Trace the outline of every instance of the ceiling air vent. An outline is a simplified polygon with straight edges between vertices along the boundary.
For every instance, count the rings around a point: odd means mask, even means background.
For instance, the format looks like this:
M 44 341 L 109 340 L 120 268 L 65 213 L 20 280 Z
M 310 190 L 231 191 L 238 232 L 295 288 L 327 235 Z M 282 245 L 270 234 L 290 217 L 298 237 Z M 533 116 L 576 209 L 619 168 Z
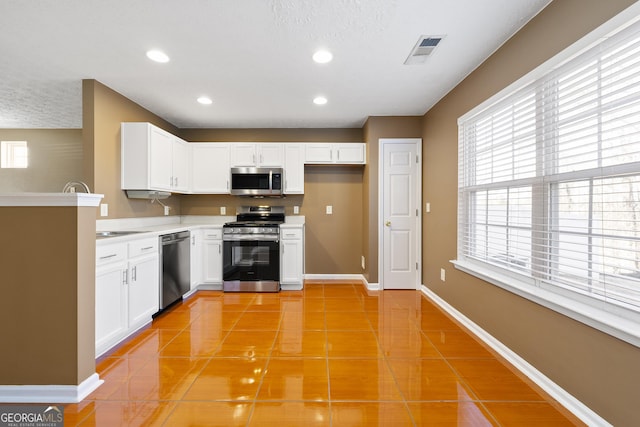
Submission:
M 418 41 L 407 58 L 404 63 L 406 65 L 421 64 L 425 62 L 427 58 L 431 55 L 443 38 L 445 36 L 426 36 L 422 35 L 418 40 Z

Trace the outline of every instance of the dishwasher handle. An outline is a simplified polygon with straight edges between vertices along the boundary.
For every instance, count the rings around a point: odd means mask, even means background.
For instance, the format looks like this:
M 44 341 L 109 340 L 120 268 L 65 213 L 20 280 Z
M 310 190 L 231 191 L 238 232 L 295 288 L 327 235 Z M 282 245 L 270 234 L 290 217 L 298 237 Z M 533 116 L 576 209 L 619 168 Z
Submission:
M 164 245 L 173 244 L 181 242 L 190 239 L 190 232 L 188 231 L 183 231 L 185 232 L 171 233 L 173 234 L 161 235 L 160 238 L 161 244 Z

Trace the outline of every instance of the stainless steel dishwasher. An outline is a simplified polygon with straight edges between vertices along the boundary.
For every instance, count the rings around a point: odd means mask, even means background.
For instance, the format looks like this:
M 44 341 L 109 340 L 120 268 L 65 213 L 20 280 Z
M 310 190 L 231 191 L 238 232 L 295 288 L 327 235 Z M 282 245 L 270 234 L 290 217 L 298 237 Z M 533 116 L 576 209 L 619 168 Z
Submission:
M 160 288 L 160 310 L 164 309 L 173 303 L 181 299 L 184 294 L 190 290 L 190 231 L 182 231 L 160 236 L 161 255 L 160 274 L 161 281 Z

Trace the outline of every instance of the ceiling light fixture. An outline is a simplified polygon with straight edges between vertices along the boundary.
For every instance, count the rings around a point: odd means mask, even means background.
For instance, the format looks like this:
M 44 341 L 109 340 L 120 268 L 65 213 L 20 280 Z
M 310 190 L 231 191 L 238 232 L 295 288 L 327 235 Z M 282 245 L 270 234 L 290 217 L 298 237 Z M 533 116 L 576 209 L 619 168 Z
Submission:
M 322 96 L 317 96 L 319 97 L 314 98 L 313 103 L 317 105 L 325 105 L 328 101 L 326 97 Z
M 213 101 L 208 97 L 206 96 L 200 96 L 197 100 L 197 102 L 203 105 L 208 105 L 212 104 Z
M 146 56 L 150 59 L 156 62 L 163 63 L 169 62 L 169 58 L 164 52 L 157 50 L 150 50 L 146 52 Z
M 331 61 L 333 57 L 332 53 L 326 50 L 317 50 L 313 55 L 313 60 L 317 63 L 323 64 Z

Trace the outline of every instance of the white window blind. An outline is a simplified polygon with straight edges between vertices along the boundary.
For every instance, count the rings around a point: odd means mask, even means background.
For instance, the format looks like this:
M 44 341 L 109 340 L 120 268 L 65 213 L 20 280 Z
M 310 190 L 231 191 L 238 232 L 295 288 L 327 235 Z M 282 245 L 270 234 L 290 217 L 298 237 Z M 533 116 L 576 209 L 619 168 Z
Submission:
M 507 276 L 533 289 L 540 288 L 616 310 L 622 309 L 640 313 L 640 24 L 634 24 L 508 95 L 484 110 L 459 119 L 459 196 L 458 259 Z
M 26 141 L 0 141 L 0 168 L 28 168 L 28 150 Z

